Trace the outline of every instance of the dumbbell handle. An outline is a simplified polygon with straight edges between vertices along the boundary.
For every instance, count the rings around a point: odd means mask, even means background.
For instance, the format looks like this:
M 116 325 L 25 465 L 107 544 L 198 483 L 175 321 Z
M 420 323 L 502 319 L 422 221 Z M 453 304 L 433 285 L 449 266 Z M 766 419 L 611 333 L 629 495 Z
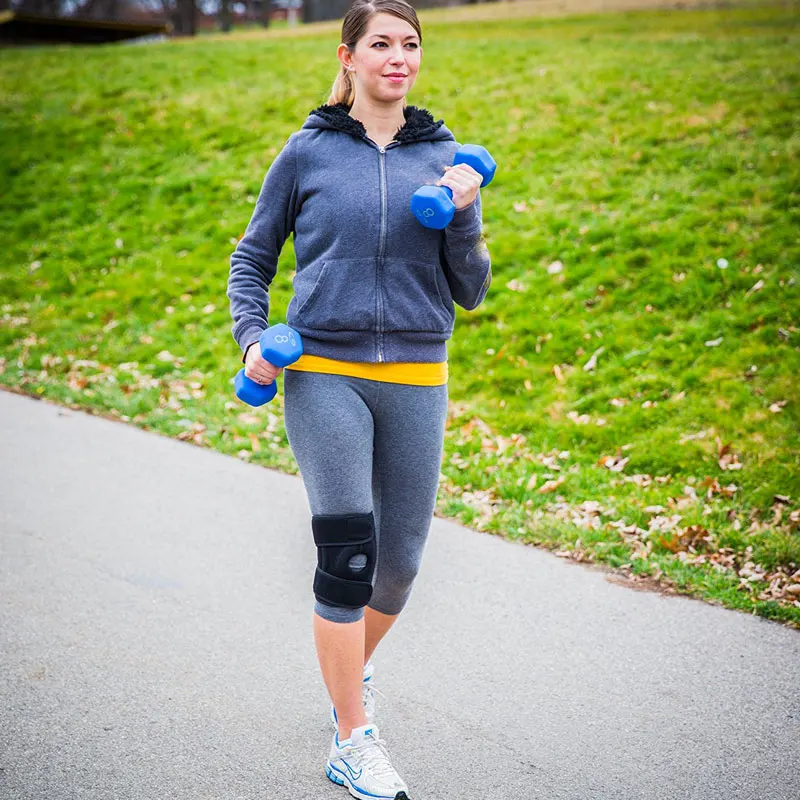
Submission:
M 434 186 L 426 185 L 417 190 L 412 197 L 411 209 L 420 222 L 427 227 L 442 229 L 450 223 L 456 210 L 453 200 L 453 191 L 445 185 Z M 456 153 L 453 160 L 453 167 L 464 162 L 481 174 L 482 180 L 481 187 L 488 185 L 493 180 L 497 166 L 494 160 L 485 148 L 477 145 L 464 145 Z
M 269 327 L 263 332 L 259 341 L 253 344 L 259 347 L 263 358 L 273 365 L 282 368 L 298 360 L 303 351 L 302 342 L 298 333 L 282 323 Z M 271 401 L 277 395 L 277 387 L 275 379 L 269 384 L 259 384 L 247 377 L 244 369 L 240 369 L 236 376 L 234 383 L 237 397 L 244 402 L 257 407 Z

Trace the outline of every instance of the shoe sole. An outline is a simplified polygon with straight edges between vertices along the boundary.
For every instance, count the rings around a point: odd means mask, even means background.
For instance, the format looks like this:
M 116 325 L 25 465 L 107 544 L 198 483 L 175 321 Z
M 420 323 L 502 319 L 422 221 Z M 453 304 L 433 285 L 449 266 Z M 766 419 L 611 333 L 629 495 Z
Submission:
M 326 765 L 326 775 L 332 782 L 340 786 L 345 786 L 348 790 L 349 794 L 359 800 L 410 800 L 406 792 L 401 791 L 392 797 L 386 796 L 379 796 L 372 794 L 363 794 L 358 788 L 354 787 L 347 778 L 339 776 L 333 769 L 329 761 Z

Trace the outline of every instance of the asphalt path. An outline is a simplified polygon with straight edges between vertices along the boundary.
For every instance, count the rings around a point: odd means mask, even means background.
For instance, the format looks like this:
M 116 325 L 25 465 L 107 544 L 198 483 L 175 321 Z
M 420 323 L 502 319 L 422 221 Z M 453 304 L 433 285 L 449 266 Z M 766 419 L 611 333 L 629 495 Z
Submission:
M 331 732 L 328 701 L 313 647 L 311 585 L 316 558 L 303 480 L 127 425 L 0 391 L 0 797 L 4 800 L 251 800 L 343 800 L 350 795 L 324 777 Z M 800 796 L 800 634 L 779 624 L 684 597 L 630 590 L 597 571 L 436 518 L 411 600 L 374 657 L 378 702 L 377 725 L 414 800 L 798 800 Z

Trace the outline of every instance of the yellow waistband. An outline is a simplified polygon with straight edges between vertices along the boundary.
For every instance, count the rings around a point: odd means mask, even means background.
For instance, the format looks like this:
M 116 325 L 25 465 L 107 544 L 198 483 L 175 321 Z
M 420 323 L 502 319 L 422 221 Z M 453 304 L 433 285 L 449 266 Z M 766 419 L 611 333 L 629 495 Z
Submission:
M 447 384 L 448 379 L 448 362 L 432 363 L 403 362 L 385 363 L 367 363 L 336 360 L 308 354 L 304 354 L 294 363 L 285 368 L 290 370 L 336 374 L 392 383 L 431 386 Z

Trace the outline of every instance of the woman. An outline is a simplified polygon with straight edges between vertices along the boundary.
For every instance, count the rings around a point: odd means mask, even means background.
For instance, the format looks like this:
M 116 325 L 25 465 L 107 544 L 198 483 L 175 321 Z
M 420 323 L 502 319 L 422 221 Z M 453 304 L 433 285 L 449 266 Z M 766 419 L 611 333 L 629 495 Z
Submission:
M 322 675 L 332 701 L 331 716 L 337 728 L 325 770 L 329 778 L 358 798 L 406 798 L 407 787 L 390 763 L 385 744 L 373 723 L 372 654 L 407 602 L 421 559 L 435 507 L 447 410 L 447 340 L 452 335 L 456 303 L 469 311 L 482 303 L 491 282 L 490 257 L 481 233 L 480 175 L 468 165 L 450 166 L 460 146 L 444 124 L 405 100 L 420 70 L 422 33 L 414 8 L 403 0 L 356 0 L 343 22 L 339 72 L 327 104 L 313 110 L 300 130 L 292 134 L 268 171 L 247 230 L 232 255 L 228 290 L 234 322 L 233 336 L 243 350 L 246 376 L 267 385 L 283 371 L 264 360 L 255 344 L 268 324 L 269 288 L 285 238 L 293 232 L 297 267 L 286 323 L 301 334 L 305 354 L 285 371 L 286 432 L 307 491 L 318 558 L 313 587 L 315 598 L 313 629 Z M 423 228 L 409 208 L 413 192 L 425 183 L 449 186 L 457 211 L 445 230 Z

